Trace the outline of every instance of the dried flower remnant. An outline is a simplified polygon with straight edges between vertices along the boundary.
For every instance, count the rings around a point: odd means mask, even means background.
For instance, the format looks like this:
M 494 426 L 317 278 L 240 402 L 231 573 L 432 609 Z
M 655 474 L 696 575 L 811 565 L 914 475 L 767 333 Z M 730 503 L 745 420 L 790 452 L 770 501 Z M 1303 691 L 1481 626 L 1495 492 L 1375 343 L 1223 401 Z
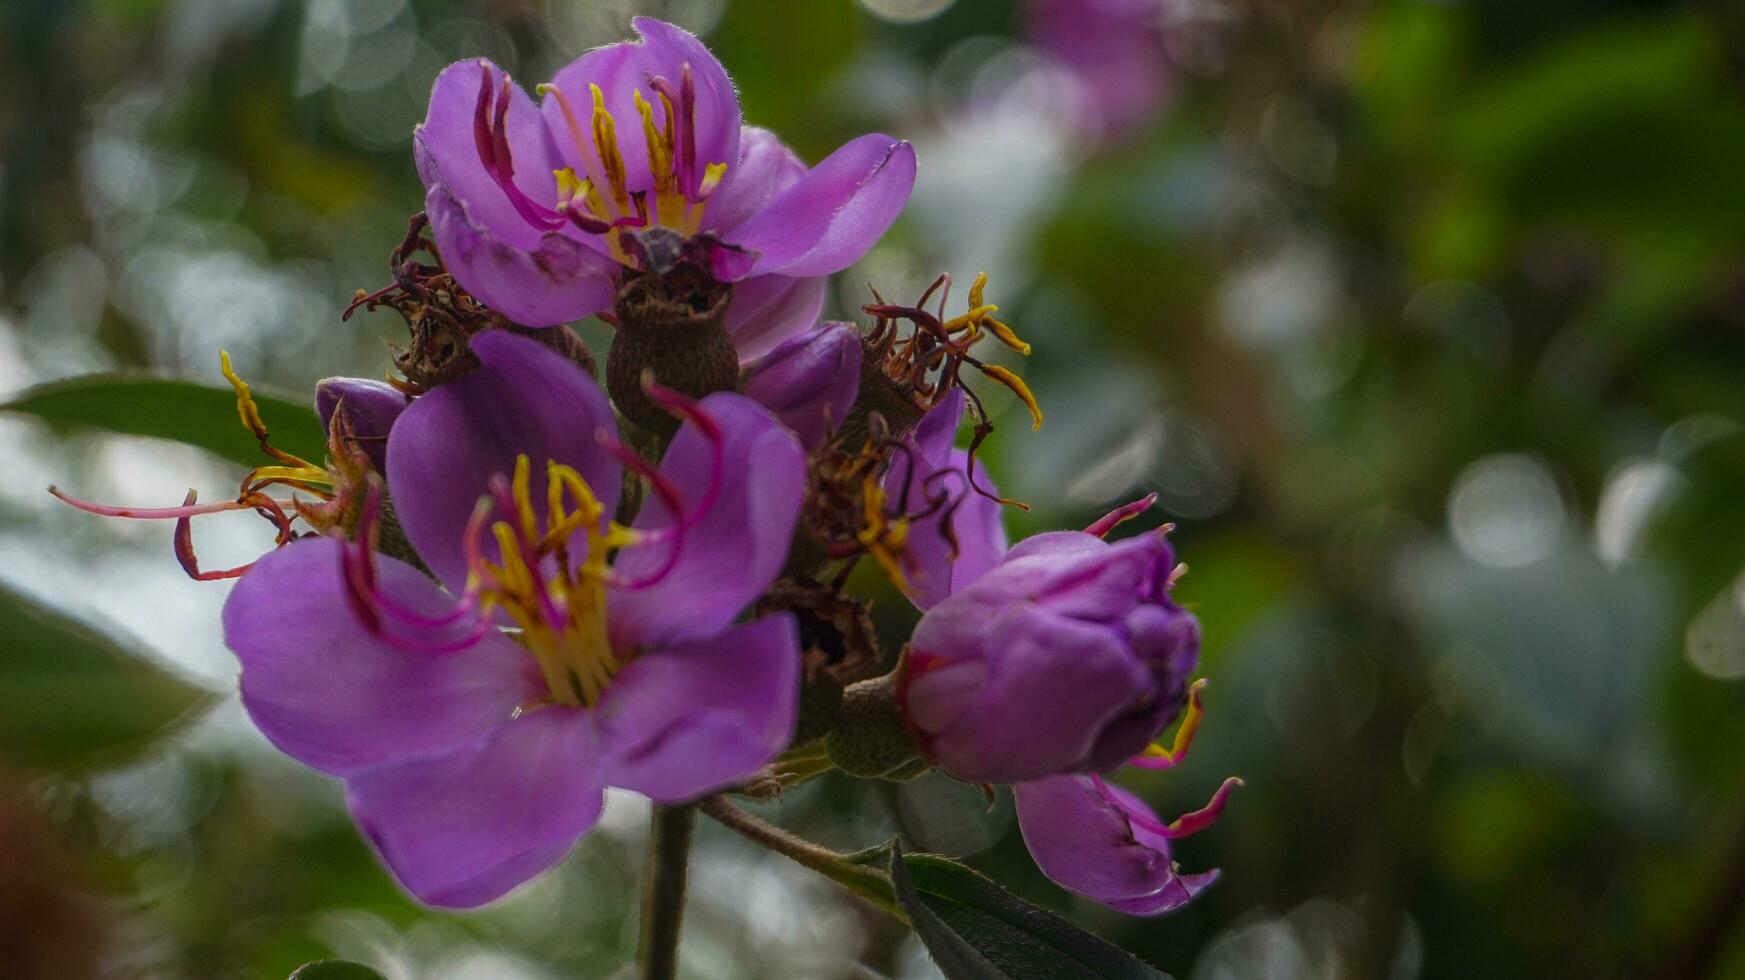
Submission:
M 340 317 L 346 321 L 360 308 L 372 311 L 385 306 L 398 313 L 408 326 L 409 338 L 407 345 L 394 349 L 393 362 L 402 377 L 391 382 L 406 395 L 414 395 L 462 376 L 477 366 L 477 359 L 471 352 L 471 338 L 488 330 L 505 330 L 534 338 L 579 364 L 590 376 L 598 372 L 594 356 L 579 336 L 564 326 L 535 330 L 518 325 L 482 304 L 458 284 L 444 266 L 434 244 L 426 235 L 429 220 L 422 211 L 410 218 L 406 237 L 390 253 L 389 263 L 393 282 L 370 293 L 360 289 Z M 427 263 L 416 258 L 421 251 L 431 257 Z

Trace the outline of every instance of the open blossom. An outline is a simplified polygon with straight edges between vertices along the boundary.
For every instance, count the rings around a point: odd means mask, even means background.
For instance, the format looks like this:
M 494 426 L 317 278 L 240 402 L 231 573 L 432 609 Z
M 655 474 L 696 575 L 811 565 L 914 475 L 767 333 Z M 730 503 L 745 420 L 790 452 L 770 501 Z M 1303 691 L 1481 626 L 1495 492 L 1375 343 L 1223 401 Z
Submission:
M 1109 543 L 1092 533 L 1063 531 L 1032 536 L 1008 551 L 999 564 L 930 608 L 914 633 L 901 687 L 903 710 L 933 762 L 962 779 L 983 782 L 1016 782 L 1060 773 L 1107 771 L 1144 750 L 1185 704 L 1188 679 L 1198 660 L 1198 621 L 1169 598 L 1167 585 L 1176 561 L 1166 539 L 1155 533 Z
M 888 228 L 908 198 L 916 172 L 910 144 L 875 133 L 851 141 L 809 170 L 768 131 L 743 125 L 737 97 L 725 70 L 693 35 L 659 20 L 638 17 L 633 23 L 642 39 L 591 50 L 557 73 L 537 105 L 499 67 L 482 60 L 453 64 L 438 77 L 415 146 L 431 227 L 448 269 L 468 291 L 521 325 L 546 327 L 611 309 L 620 272 L 642 262 L 634 234 L 657 226 L 705 243 L 715 279 L 738 283 L 726 323 L 744 360 L 817 321 L 826 277 L 858 260 Z
M 799 662 L 795 625 L 785 613 L 738 624 L 739 615 L 779 574 L 803 492 L 803 452 L 791 433 L 752 401 L 728 392 L 673 407 L 687 418 L 656 471 L 617 445 L 610 408 L 597 385 L 569 360 L 526 338 L 494 331 L 474 339 L 480 368 L 415 400 L 396 420 L 388 444 L 387 475 L 400 525 L 446 591 L 408 565 L 336 537 L 304 538 L 266 557 L 238 584 L 224 611 L 226 640 L 240 660 L 242 701 L 258 728 L 285 753 L 345 781 L 348 806 L 397 878 L 419 899 L 442 906 L 473 906 L 493 899 L 558 861 L 600 815 L 605 787 L 621 786 L 665 803 L 688 801 L 748 777 L 783 748 L 793 733 Z M 631 528 L 613 522 L 624 464 L 637 466 L 654 489 Z

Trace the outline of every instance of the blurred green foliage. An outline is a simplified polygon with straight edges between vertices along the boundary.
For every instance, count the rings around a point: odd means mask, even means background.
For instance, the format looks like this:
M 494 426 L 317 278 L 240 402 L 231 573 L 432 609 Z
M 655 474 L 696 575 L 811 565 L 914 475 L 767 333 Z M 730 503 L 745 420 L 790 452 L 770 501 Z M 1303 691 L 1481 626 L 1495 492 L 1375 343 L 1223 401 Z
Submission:
M 431 77 L 446 61 L 486 53 L 533 82 L 585 47 L 622 37 L 633 8 L 698 26 L 739 82 L 749 121 L 774 128 L 811 160 L 869 128 L 916 140 L 924 186 L 889 243 L 839 283 L 832 310 L 851 317 L 868 280 L 892 296 L 991 267 L 990 296 L 1038 352 L 1020 366 L 1050 414 L 1038 436 L 1004 414 L 987 459 L 1002 488 L 1033 504 L 1014 529 L 1078 526 L 1153 487 L 1190 570 L 1178 593 L 1205 621 L 1208 717 L 1189 766 L 1127 780 L 1168 815 L 1197 807 L 1226 774 L 1247 780 L 1220 824 L 1180 847 L 1184 868 L 1223 867 L 1221 883 L 1179 915 L 1141 922 L 1071 900 L 1034 871 L 1003 804 L 984 814 L 978 793 L 936 779 L 873 788 L 827 778 L 763 811 L 774 820 L 847 850 L 906 833 L 919 847 L 962 854 L 1001 884 L 1180 976 L 1745 977 L 1745 514 L 1745 15 L 1729 2 L 1316 0 L 1167 4 L 1175 88 L 1154 124 L 1108 144 L 1061 136 L 1048 74 L 1003 97 L 998 85 L 1028 71 L 1021 9 L 1003 0 L 959 0 L 912 24 L 878 16 L 893 0 L 586 2 L 579 0 L 112 0 L 11 0 L 0 22 L 0 398 L 14 409 L 0 433 L 21 477 L 0 490 L 6 580 L 72 609 L 120 598 L 50 589 L 144 546 L 48 501 L 41 484 L 77 475 L 122 496 L 115 432 L 170 437 L 214 453 L 213 475 L 255 460 L 223 388 L 159 381 L 86 390 L 63 379 L 115 371 L 209 380 L 214 348 L 226 345 L 249 380 L 297 393 L 328 372 L 378 376 L 401 325 L 388 313 L 338 322 L 353 289 L 385 283 L 387 253 L 422 200 L 406 144 Z M 417 909 L 380 872 L 330 784 L 271 755 L 227 702 L 139 759 L 117 757 L 207 697 L 160 665 L 167 660 L 224 694 L 217 628 L 146 655 L 112 643 L 7 593 L 0 607 L 0 818 L 29 850 L 66 856 L 33 880 L 101 910 L 85 927 L 110 976 L 275 977 L 332 954 L 407 976 L 609 976 L 634 950 L 635 830 L 593 834 L 565 868 L 501 908 L 462 918 Z M 700 879 L 686 938 L 695 976 L 928 976 L 900 927 L 706 829 L 703 852 L 727 884 Z M 306 398 L 263 406 L 285 449 L 319 456 Z M 899 643 L 914 615 L 887 589 L 876 606 L 882 636 Z M 178 575 L 161 527 L 155 575 Z

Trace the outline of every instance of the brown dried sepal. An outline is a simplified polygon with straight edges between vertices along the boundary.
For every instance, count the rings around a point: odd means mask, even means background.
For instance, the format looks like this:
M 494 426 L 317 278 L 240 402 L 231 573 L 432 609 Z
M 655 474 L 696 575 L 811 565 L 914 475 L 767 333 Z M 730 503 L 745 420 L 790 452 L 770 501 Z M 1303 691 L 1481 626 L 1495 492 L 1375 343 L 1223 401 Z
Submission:
M 370 294 L 361 290 L 341 316 L 346 320 L 358 307 L 373 310 L 384 306 L 396 310 L 406 322 L 410 338 L 404 347 L 393 347 L 392 362 L 405 380 L 398 385 L 413 395 L 464 376 L 479 365 L 470 345 L 472 337 L 489 330 L 506 330 L 540 342 L 571 360 L 592 376 L 597 376 L 597 363 L 585 342 L 566 326 L 530 327 L 519 325 L 474 298 L 448 274 L 432 241 L 424 235 L 428 220 L 422 212 L 411 218 L 405 239 L 389 254 L 393 283 Z M 432 261 L 422 262 L 412 257 L 425 252 Z

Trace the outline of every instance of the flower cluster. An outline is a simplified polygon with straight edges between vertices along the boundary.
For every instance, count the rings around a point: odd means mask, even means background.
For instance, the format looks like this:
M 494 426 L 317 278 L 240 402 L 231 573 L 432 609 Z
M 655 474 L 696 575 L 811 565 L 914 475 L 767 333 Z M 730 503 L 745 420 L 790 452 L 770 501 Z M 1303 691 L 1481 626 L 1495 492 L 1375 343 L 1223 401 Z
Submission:
M 869 327 L 817 322 L 827 276 L 860 259 L 898 216 L 917 172 L 908 142 L 863 135 L 810 169 L 767 131 L 744 125 L 729 76 L 697 39 L 668 23 L 637 19 L 638 40 L 585 53 L 531 97 L 489 61 L 460 62 L 440 74 L 414 142 L 426 206 L 392 256 L 392 283 L 352 304 L 398 310 L 410 328 L 390 382 L 329 378 L 314 393 L 329 452 L 319 464 L 278 450 L 247 386 L 224 361 L 241 416 L 269 458 L 224 502 L 136 511 L 62 499 L 102 514 L 175 520 L 176 554 L 195 578 L 239 577 L 223 613 L 224 638 L 239 660 L 241 700 L 259 730 L 289 756 L 343 781 L 349 810 L 398 880 L 423 902 L 460 908 L 489 902 L 559 861 L 599 817 L 608 786 L 677 806 L 726 791 L 765 796 L 830 767 L 868 778 L 902 779 L 933 768 L 978 785 L 1013 785 L 1022 833 L 1041 869 L 1064 887 L 1129 913 L 1156 914 L 1186 902 L 1216 874 L 1179 875 L 1169 845 L 1213 820 L 1234 780 L 1204 809 L 1168 824 L 1105 776 L 1126 765 L 1163 768 L 1180 762 L 1200 719 L 1197 619 L 1171 598 L 1180 569 L 1162 530 L 1110 542 L 1104 536 L 1151 505 L 1144 499 L 1082 530 L 1047 533 L 1008 545 L 1001 498 L 975 456 L 992 429 L 970 376 L 1007 389 L 1041 426 L 1043 413 L 1018 375 L 984 358 L 985 345 L 1031 352 L 974 281 L 964 313 L 949 315 L 950 278 L 943 276 L 912 305 L 872 297 Z M 202 571 L 194 556 L 191 519 L 222 510 L 254 510 L 274 525 L 275 549 L 242 568 Z M 902 651 L 882 651 L 848 573 L 864 559 L 880 568 L 923 614 Z M 601 382 L 594 356 L 565 323 L 593 315 L 616 328 Z M 1180 718 L 1171 748 L 1156 742 Z

